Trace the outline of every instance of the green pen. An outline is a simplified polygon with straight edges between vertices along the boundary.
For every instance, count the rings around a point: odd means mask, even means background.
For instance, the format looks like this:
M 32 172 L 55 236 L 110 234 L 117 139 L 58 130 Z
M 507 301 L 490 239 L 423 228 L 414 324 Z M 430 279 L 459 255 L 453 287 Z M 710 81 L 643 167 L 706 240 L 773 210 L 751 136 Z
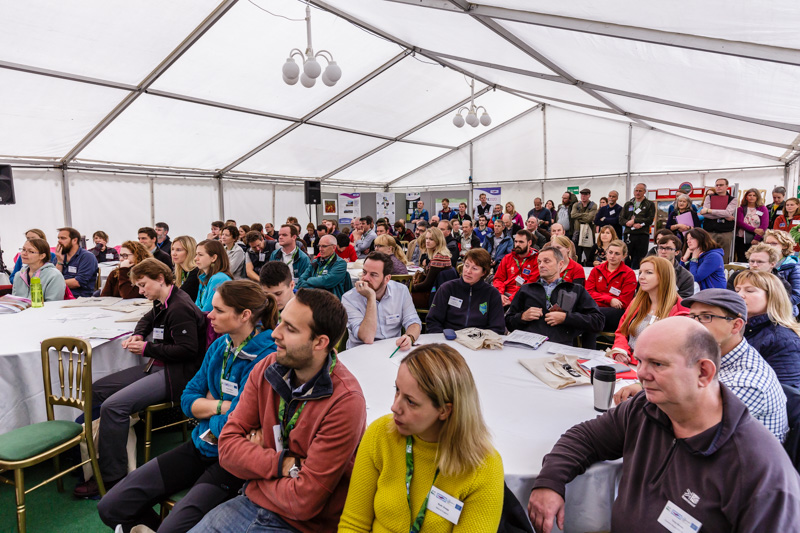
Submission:
M 395 355 L 400 348 L 400 346 L 398 346 L 390 356 L 390 359 Z

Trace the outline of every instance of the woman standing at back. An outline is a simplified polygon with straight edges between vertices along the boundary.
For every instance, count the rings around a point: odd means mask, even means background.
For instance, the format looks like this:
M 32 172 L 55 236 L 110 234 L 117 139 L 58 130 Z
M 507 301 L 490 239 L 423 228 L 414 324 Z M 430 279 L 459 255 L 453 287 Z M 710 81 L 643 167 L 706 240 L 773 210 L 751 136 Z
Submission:
M 763 202 L 759 191 L 755 188 L 751 188 L 746 191 L 743 197 L 740 207 L 737 208 L 735 247 L 736 262 L 746 262 L 745 253 L 753 241 L 760 241 L 766 230 L 769 229 L 769 213 Z

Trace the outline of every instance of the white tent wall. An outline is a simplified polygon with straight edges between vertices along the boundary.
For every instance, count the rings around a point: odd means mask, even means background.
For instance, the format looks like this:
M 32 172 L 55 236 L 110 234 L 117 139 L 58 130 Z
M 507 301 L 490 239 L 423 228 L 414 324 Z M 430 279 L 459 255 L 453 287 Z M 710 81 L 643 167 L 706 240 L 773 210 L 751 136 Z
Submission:
M 288 216 L 294 216 L 301 222 L 303 235 L 305 232 L 305 225 L 308 219 L 308 209 L 305 204 L 303 187 L 293 187 L 281 185 L 277 185 L 275 196 L 275 212 L 273 218 L 275 224 L 279 225 L 285 222 Z M 228 216 L 226 211 L 226 217 Z
M 57 228 L 64 226 L 64 212 L 62 198 L 62 174 L 60 170 L 30 169 L 14 169 L 16 205 L 0 205 L 0 242 L 3 252 L 3 260 L 10 271 L 13 266 L 12 261 L 25 239 L 25 231 L 34 228 L 43 230 L 52 246 L 56 242 Z
M 170 237 L 185 235 L 193 236 L 198 242 L 205 237 L 210 230 L 210 222 L 219 219 L 218 181 L 212 179 L 153 178 L 153 183 L 155 222 L 165 222 L 170 226 Z M 269 206 L 271 210 L 271 200 Z
M 522 180 L 531 181 L 544 178 L 544 156 L 543 119 L 541 109 L 537 109 L 511 123 L 496 129 L 473 143 L 473 180 L 476 185 L 497 182 Z
M 249 225 L 255 222 L 263 223 L 268 222 L 273 222 L 273 202 L 274 190 L 272 184 L 223 180 L 224 213 L 226 219 L 234 219 L 240 225 Z M 277 206 L 278 198 L 275 203 Z

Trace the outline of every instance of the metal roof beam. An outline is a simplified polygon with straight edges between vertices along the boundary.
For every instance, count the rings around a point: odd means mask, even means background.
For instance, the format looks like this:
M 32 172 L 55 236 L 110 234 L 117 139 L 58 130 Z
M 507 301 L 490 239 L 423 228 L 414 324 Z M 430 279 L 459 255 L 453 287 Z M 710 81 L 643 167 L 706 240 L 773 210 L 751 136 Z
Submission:
M 9 62 L 4 61 L 0 61 L 0 68 L 61 79 L 71 81 L 106 87 L 130 91 L 134 91 L 138 90 L 138 86 L 107 80 L 77 75 L 75 74 L 32 66 Z

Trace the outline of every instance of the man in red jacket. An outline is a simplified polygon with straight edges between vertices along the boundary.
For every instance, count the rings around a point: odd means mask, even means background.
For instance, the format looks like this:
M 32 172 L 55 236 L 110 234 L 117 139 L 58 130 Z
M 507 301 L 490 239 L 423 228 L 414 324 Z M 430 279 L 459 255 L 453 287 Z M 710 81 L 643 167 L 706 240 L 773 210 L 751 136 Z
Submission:
M 281 312 L 281 322 L 272 333 L 278 350 L 256 365 L 243 391 L 237 410 L 230 416 L 219 437 L 219 463 L 229 472 L 247 481 L 243 494 L 215 508 L 193 530 L 197 532 L 250 531 L 280 531 L 310 533 L 335 531 L 345 502 L 357 448 L 366 426 L 366 403 L 358 381 L 337 357 L 333 349 L 344 333 L 348 316 L 341 302 L 328 291 L 317 289 L 300 289 Z
M 495 288 L 500 292 L 504 307 L 510 305 L 519 288 L 524 284 L 530 281 L 531 276 L 538 271 L 536 252 L 532 245 L 533 236 L 528 230 L 519 230 L 514 236 L 514 247 L 512 253 L 506 255 L 501 261 L 496 270 L 492 283 Z

